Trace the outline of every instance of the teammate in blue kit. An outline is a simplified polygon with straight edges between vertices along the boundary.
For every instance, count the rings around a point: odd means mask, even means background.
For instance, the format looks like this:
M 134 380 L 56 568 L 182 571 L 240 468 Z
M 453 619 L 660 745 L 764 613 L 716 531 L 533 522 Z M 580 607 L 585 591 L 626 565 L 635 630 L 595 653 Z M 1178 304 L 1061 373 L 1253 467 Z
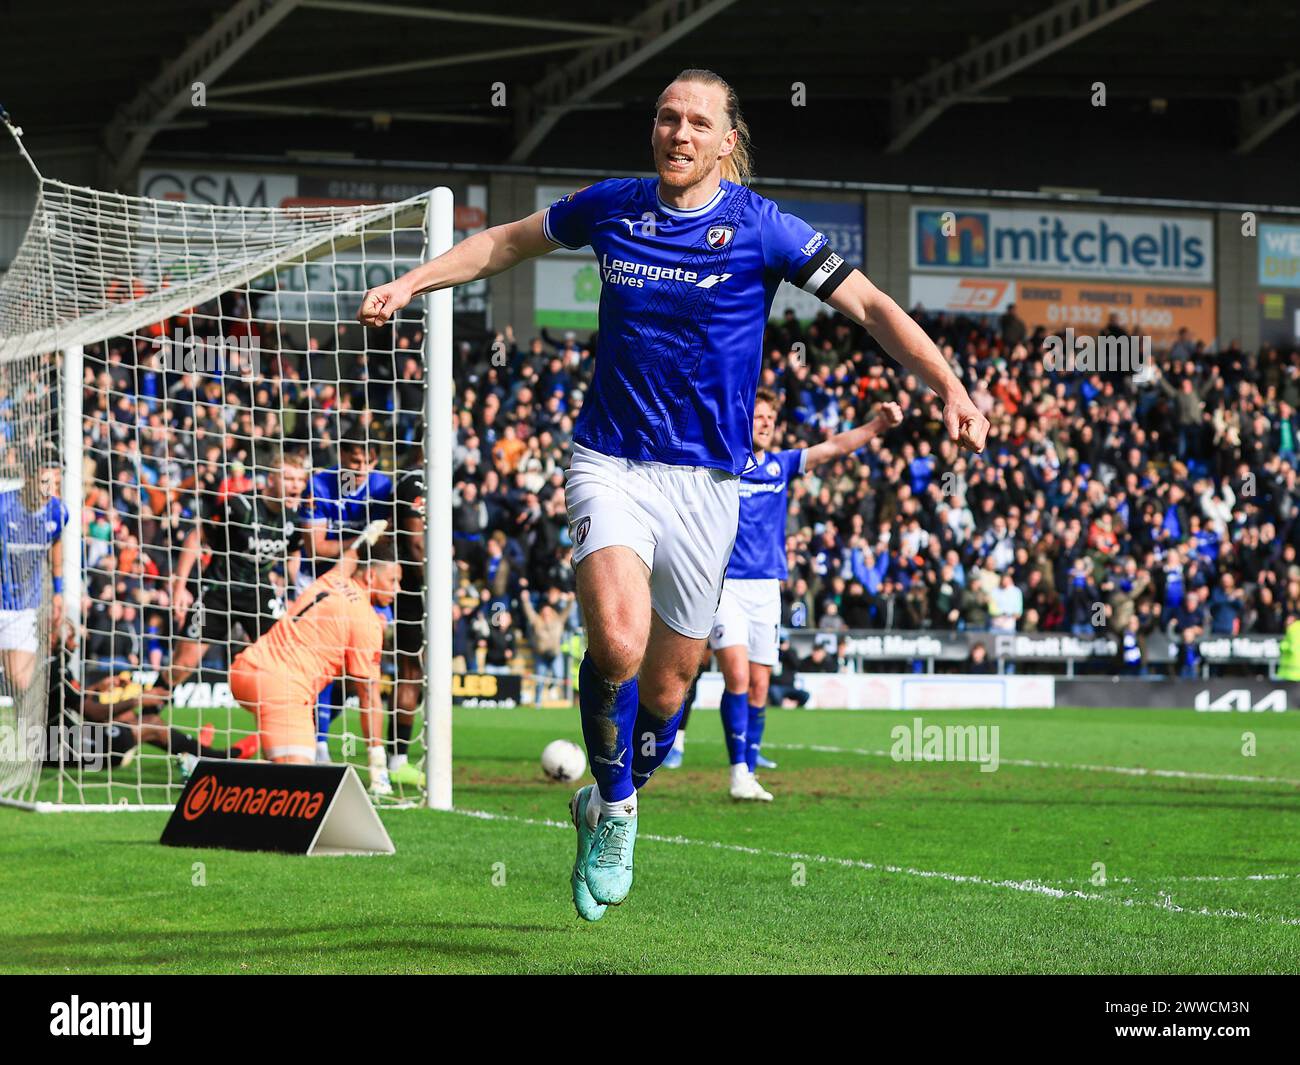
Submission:
M 470 236 L 442 256 L 367 294 L 358 317 L 365 324 L 380 326 L 417 295 L 485 277 L 560 247 L 594 249 L 602 281 L 594 378 L 576 425 L 566 489 L 579 599 L 589 638 L 579 688 L 583 732 L 595 784 L 579 789 L 569 805 L 579 839 L 571 879 L 574 904 L 583 919 L 597 920 L 626 897 L 632 885 L 639 788 L 644 786 L 672 747 L 685 697 L 711 628 L 738 522 L 740 475 L 752 465 L 752 419 L 768 311 L 781 280 L 799 285 L 871 330 L 887 351 L 941 395 L 948 434 L 967 448 L 981 449 L 989 426 L 941 355 L 917 324 L 831 248 L 825 236 L 750 190 L 747 133 L 733 89 L 712 71 L 687 70 L 657 100 L 650 133 L 657 179 L 609 179 L 573 193 L 527 218 Z
M 740 520 L 708 646 L 717 657 L 725 682 L 721 703 L 723 729 L 730 765 L 730 795 L 737 800 L 772 801 L 772 796 L 756 779 L 771 672 L 778 657 L 782 583 L 788 575 L 785 538 L 789 481 L 827 462 L 851 454 L 876 436 L 902 423 L 902 409 L 895 403 L 884 403 L 870 422 L 809 447 L 768 453 L 776 426 L 777 396 L 766 388 L 758 390 L 752 422 L 756 464 L 742 475 L 740 487 Z
M 58 543 L 68 519 L 68 510 L 58 496 L 62 468 L 56 451 L 46 452 L 36 476 L 27 478 L 20 488 L 0 492 L 0 664 L 3 668 L 5 688 L 11 697 L 27 691 L 34 680 L 38 649 L 42 646 L 37 621 L 44 591 L 45 566 L 48 558 L 52 583 L 52 607 L 50 631 L 57 632 L 62 624 L 63 587 L 61 554 Z
M 308 527 L 310 546 L 309 562 L 300 577 L 303 587 L 320 577 L 340 558 L 345 545 L 375 520 L 387 517 L 393 505 L 394 487 L 392 478 L 376 469 L 379 455 L 377 445 L 363 436 L 351 434 L 340 442 L 338 467 L 326 469 L 314 474 L 310 483 L 311 505 Z M 328 738 L 334 712 L 344 702 L 337 681 L 323 688 L 317 704 L 317 762 L 330 762 Z M 392 614 L 380 612 L 387 622 Z

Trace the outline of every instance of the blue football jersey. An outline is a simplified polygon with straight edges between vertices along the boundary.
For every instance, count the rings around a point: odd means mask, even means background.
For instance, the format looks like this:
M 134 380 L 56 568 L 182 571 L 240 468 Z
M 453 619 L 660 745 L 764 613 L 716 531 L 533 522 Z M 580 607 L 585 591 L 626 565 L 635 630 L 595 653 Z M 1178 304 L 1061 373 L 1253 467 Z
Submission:
M 562 198 L 547 208 L 544 225 L 547 238 L 571 250 L 590 245 L 597 257 L 602 284 L 593 382 L 575 425 L 574 441 L 604 454 L 629 459 L 718 468 L 739 475 L 752 460 L 752 418 L 765 327 L 777 286 L 784 279 L 825 300 L 853 269 L 828 246 L 827 237 L 745 186 L 724 181 L 711 201 L 698 209 L 676 210 L 659 200 L 656 179 L 609 179 Z
M 785 541 L 787 503 L 789 481 L 804 472 L 805 448 L 757 455 L 755 466 L 742 474 L 739 487 L 740 503 L 737 536 L 726 574 L 729 579 L 785 579 L 788 575 Z
M 20 489 L 0 493 L 0 609 L 14 611 L 40 608 L 44 582 L 45 564 L 50 546 L 58 540 L 68 519 L 68 510 L 58 498 L 51 498 L 35 512 L 29 512 L 23 502 Z
M 378 471 L 372 471 L 363 479 L 352 471 L 332 468 L 313 474 L 310 485 L 311 501 L 309 523 L 325 522 L 327 526 L 327 539 L 338 540 L 348 533 L 359 534 L 370 521 L 385 518 L 391 521 L 393 501 L 393 482 L 391 477 Z M 332 566 L 333 560 L 325 560 Z

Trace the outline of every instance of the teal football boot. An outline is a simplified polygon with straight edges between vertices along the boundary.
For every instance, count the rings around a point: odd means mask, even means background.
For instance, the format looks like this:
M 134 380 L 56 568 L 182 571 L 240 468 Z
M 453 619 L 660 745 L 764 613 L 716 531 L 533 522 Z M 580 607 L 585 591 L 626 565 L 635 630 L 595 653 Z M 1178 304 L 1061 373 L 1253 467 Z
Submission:
M 580 917 L 588 921 L 599 921 L 604 915 L 607 907 L 596 901 L 588 887 L 585 875 L 585 870 L 596 832 L 589 826 L 586 816 L 587 803 L 594 798 L 595 785 L 588 785 L 578 790 L 570 801 L 570 813 L 577 832 L 577 852 L 571 875 L 571 884 L 574 905 Z
M 602 818 L 596 827 L 585 869 L 586 882 L 593 897 L 599 902 L 609 905 L 620 905 L 629 893 L 633 880 L 633 855 L 637 831 L 637 818 L 633 816 Z

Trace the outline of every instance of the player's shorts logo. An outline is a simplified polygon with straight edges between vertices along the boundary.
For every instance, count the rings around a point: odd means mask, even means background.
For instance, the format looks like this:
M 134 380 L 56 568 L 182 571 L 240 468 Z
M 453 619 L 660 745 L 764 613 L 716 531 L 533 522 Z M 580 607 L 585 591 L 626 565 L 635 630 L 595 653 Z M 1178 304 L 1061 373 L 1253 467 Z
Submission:
M 590 517 L 584 517 L 577 523 L 574 534 L 574 540 L 580 547 L 585 541 L 590 529 L 591 521 Z
M 714 250 L 720 250 L 728 245 L 733 239 L 735 230 L 733 226 L 727 225 L 712 226 L 708 231 L 706 240 L 709 247 Z
M 716 641 L 722 639 L 725 632 L 725 626 L 721 624 L 714 626 L 712 637 Z

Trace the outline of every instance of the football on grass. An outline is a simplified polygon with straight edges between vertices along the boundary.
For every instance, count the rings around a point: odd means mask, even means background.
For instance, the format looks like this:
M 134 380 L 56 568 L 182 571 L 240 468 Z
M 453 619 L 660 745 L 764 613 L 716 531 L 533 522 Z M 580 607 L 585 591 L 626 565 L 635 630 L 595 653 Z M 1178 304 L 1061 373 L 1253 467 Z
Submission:
M 543 771 L 548 778 L 563 782 L 575 781 L 582 776 L 586 768 L 586 759 L 583 750 L 571 741 L 557 739 L 546 746 L 541 755 L 541 764 Z

